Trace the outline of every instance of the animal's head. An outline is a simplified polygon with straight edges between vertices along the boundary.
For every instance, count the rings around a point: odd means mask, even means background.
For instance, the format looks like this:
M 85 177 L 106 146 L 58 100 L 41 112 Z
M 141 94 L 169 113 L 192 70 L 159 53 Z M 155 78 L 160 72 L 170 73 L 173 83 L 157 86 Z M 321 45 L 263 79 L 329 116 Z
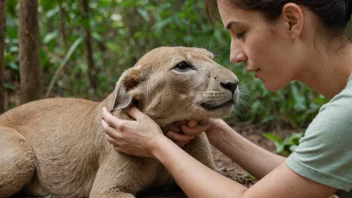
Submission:
M 212 53 L 204 49 L 199 48 L 177 47 L 160 47 L 149 52 L 138 61 L 135 66 L 125 71 L 122 75 L 117 83 L 115 90 L 115 102 L 113 106 L 113 110 L 118 110 L 126 107 L 132 103 L 136 104 L 138 108 L 148 115 L 161 126 L 177 121 L 194 119 L 199 120 L 212 117 L 221 117 L 226 115 L 232 111 L 233 105 L 238 102 L 239 92 L 237 85 L 239 80 L 233 72 L 214 62 Z

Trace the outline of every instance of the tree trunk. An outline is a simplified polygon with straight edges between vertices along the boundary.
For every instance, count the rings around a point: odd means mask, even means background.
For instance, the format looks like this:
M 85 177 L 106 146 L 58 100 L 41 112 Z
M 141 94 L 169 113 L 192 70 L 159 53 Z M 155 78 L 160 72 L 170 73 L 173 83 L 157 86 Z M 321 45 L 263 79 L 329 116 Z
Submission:
M 38 21 L 38 0 L 19 0 L 19 26 L 18 30 L 19 34 L 19 40 L 20 74 L 20 80 L 21 90 L 20 97 L 21 103 L 25 103 L 31 101 L 39 99 L 42 97 L 43 89 L 41 77 L 41 71 L 39 55 L 39 44 Z
M 4 86 L 4 48 L 5 30 L 5 0 L 0 0 L 0 114 L 4 112 L 5 110 L 5 104 L 4 91 L 5 93 Z
M 153 25 L 155 22 L 155 20 L 153 16 L 150 17 L 149 21 L 147 21 L 137 12 L 138 6 L 136 5 L 133 6 L 124 8 L 122 12 L 122 17 L 124 24 L 127 28 L 127 31 L 129 38 L 131 46 L 134 46 L 134 60 L 135 62 L 139 60 L 143 55 L 158 45 L 155 41 L 157 41 L 155 39 L 151 39 L 152 37 L 152 29 Z M 143 32 L 143 36 L 138 38 L 135 37 L 135 33 L 140 31 Z M 150 1 L 151 4 L 154 5 L 158 4 L 158 1 Z
M 96 72 L 93 58 L 92 45 L 92 41 L 91 43 L 92 38 L 90 29 L 89 18 L 89 8 L 88 1 L 86 0 L 78 0 L 81 2 L 79 2 L 81 6 L 83 14 L 83 16 L 86 20 L 87 24 L 85 24 L 84 31 L 84 51 L 88 67 L 87 72 L 88 76 L 89 84 L 91 88 L 96 89 L 97 87 Z

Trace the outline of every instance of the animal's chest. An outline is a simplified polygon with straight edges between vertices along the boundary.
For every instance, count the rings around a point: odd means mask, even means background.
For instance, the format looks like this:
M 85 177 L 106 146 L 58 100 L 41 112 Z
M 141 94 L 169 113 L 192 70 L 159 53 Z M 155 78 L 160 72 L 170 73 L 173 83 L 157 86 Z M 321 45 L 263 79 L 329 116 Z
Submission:
M 158 168 L 156 179 L 154 183 L 155 186 L 158 187 L 166 188 L 171 185 L 175 184 L 175 182 L 171 175 L 164 167 L 165 166 L 160 165 Z
M 148 183 L 147 185 L 146 185 L 137 193 L 137 198 L 138 196 L 138 195 L 145 196 L 151 196 L 155 194 L 156 193 L 158 193 L 166 191 L 172 187 L 176 186 L 176 183 L 172 177 L 168 172 L 162 165 L 161 163 L 158 165 L 157 165 L 155 173 L 152 177 L 148 177 L 151 179 Z

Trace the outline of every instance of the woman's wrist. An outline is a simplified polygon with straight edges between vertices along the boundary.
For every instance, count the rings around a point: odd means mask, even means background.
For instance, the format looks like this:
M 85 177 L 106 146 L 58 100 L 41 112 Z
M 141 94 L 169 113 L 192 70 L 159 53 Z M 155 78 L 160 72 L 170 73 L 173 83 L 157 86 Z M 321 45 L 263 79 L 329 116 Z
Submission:
M 163 146 L 167 146 L 167 145 L 170 141 L 166 136 L 162 135 L 158 136 L 157 136 L 151 144 L 149 150 L 149 151 L 153 157 L 157 158 L 158 154 L 158 150 L 159 151 L 165 147 Z
M 226 134 L 226 128 L 227 124 L 221 119 L 215 119 L 213 120 L 212 121 L 212 125 L 206 132 L 207 135 L 210 143 L 215 147 L 219 146 L 218 145 Z

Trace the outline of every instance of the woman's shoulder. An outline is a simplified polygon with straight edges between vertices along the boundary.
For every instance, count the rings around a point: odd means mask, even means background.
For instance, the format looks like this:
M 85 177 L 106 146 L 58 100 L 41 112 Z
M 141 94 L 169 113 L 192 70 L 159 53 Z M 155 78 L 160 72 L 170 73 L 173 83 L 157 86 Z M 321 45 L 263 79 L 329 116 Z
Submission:
M 317 182 L 349 192 L 352 187 L 352 169 L 349 164 L 352 164 L 352 156 L 351 152 L 352 148 L 352 83 L 349 83 L 343 91 L 337 95 L 320 109 L 319 113 L 308 127 L 303 138 L 301 138 L 299 145 L 287 160 L 286 163 L 290 169 L 299 174 Z
M 327 103 L 322 106 L 319 112 L 315 118 L 308 127 L 306 131 L 306 135 L 311 135 L 317 133 L 323 138 L 330 137 L 334 137 L 339 138 L 335 136 L 347 138 L 347 140 L 352 140 L 352 81 L 349 81 L 345 89 L 344 89 L 332 99 Z
M 322 106 L 316 118 L 326 118 L 330 119 L 335 122 L 339 122 L 339 120 L 347 120 L 351 121 L 344 124 L 352 124 L 352 120 L 348 118 L 352 118 L 352 74 L 345 88 L 338 94 L 332 98 L 329 102 Z

